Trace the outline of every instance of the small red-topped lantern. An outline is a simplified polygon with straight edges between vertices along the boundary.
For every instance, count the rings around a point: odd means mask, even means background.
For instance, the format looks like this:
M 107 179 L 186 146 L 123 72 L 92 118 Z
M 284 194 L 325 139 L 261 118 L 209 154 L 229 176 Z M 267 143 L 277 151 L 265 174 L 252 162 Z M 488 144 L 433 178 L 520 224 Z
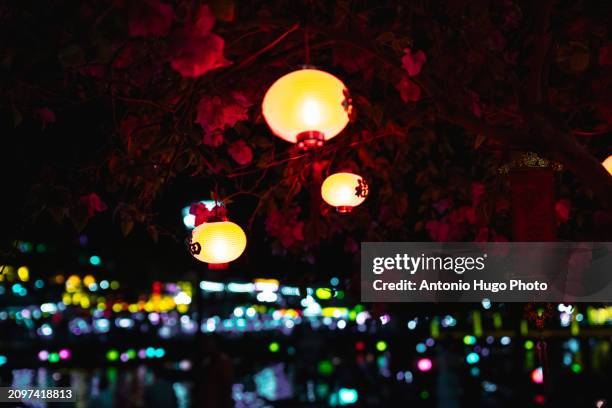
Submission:
M 360 176 L 352 173 L 344 172 L 339 172 L 331 175 L 325 179 L 321 187 L 321 194 L 324 201 L 336 208 L 339 213 L 346 213 L 352 211 L 353 208 L 361 204 L 365 199 L 370 191 L 367 182 Z
M 192 232 L 189 244 L 189 248 L 192 255 L 201 262 L 205 262 L 209 264 L 209 269 L 226 269 L 230 262 L 238 258 L 244 251 L 246 247 L 246 235 L 240 226 L 228 220 L 224 207 L 217 206 L 211 211 L 201 204 L 194 204 L 189 212 L 196 216 L 196 226 Z
M 290 143 L 297 143 L 300 148 L 306 150 L 322 146 L 324 142 L 338 135 L 348 124 L 352 108 L 346 87 L 338 78 L 326 72 L 308 67 L 307 68 L 292 72 L 278 79 L 269 89 L 264 97 L 262 105 L 262 112 L 265 120 L 274 134 Z

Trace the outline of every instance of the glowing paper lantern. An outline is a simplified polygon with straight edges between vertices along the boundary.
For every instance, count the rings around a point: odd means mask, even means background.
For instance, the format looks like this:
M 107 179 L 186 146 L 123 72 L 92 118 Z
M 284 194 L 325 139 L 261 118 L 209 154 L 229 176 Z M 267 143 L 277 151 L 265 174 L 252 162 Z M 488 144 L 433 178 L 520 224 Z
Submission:
M 368 194 L 369 190 L 368 185 L 362 177 L 353 173 L 341 172 L 329 176 L 324 181 L 321 187 L 322 198 L 330 205 L 336 207 L 337 211 L 343 213 L 352 211 L 353 207 L 360 205 L 364 201 Z
M 612 175 L 612 155 L 608 157 L 602 164 L 611 175 Z
M 262 113 L 268 125 L 274 134 L 290 143 L 298 143 L 298 147 L 306 149 L 318 147 L 341 132 L 349 122 L 349 116 L 352 108 L 348 99 L 345 85 L 336 77 L 326 72 L 311 68 L 307 68 L 292 72 L 278 79 L 269 89 L 264 97 L 262 105 Z
M 238 258 L 243 252 L 246 246 L 246 236 L 241 227 L 234 223 L 226 220 L 210 222 L 204 223 L 196 227 L 192 232 L 190 246 L 190 251 L 194 257 L 200 261 L 208 263 L 210 268 L 214 269 L 225 268 L 228 263 Z

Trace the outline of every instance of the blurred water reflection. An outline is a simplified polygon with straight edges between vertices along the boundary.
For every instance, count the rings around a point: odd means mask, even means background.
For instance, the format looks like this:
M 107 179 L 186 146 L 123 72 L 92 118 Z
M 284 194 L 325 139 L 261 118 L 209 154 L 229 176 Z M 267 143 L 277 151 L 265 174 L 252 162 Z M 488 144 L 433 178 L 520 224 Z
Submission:
M 67 403 L 26 402 L 19 406 L 43 408 L 67 406 L 80 408 L 133 407 L 169 407 L 186 408 L 190 405 L 189 399 L 191 384 L 183 378 L 177 378 L 173 372 L 161 366 L 151 366 L 140 365 L 134 367 L 122 368 L 112 367 L 93 369 L 80 369 L 76 368 L 52 370 L 44 367 L 29 369 L 16 369 L 0 378 L 2 386 L 21 387 L 72 387 L 77 397 L 77 404 Z

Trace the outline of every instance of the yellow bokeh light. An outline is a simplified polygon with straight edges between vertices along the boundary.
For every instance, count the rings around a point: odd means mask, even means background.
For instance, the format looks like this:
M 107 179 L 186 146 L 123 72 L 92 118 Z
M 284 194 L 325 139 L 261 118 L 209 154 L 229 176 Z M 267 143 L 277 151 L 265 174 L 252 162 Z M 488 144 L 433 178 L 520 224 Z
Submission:
M 88 287 L 96 282 L 95 278 L 91 275 L 86 275 L 83 279 L 83 284 L 87 287 Z
M 2 269 L 2 274 L 0 274 L 0 281 L 4 281 L 5 277 L 8 281 L 12 282 L 14 279 L 13 280 L 14 269 L 12 266 L 8 265 L 3 265 L 5 266 L 0 265 L 0 269 Z
M 612 306 L 605 307 L 598 308 L 592 307 L 587 307 L 587 315 L 589 323 L 593 325 L 604 325 L 612 323 Z
M 348 309 L 344 307 L 326 307 L 322 309 L 321 314 L 325 317 L 343 318 L 348 316 Z
M 25 282 L 29 281 L 29 268 L 25 266 L 22 266 L 18 268 L 17 272 L 18 276 L 21 281 Z
M 80 276 L 76 275 L 72 275 L 65 281 L 66 290 L 70 292 L 75 292 L 79 287 L 80 289 L 81 281 Z
M 286 310 L 282 310 L 282 315 L 285 317 L 294 318 L 294 319 L 298 317 L 299 315 L 299 313 L 294 309 L 284 309 Z
M 200 261 L 212 264 L 222 264 L 230 262 L 238 258 L 243 252 L 246 247 L 246 236 L 241 227 L 234 223 L 227 221 L 221 221 L 201 224 L 193 230 L 191 240 L 191 251 L 193 256 Z
M 90 306 L 90 302 L 89 298 L 84 296 L 80 300 L 80 304 L 83 309 L 88 309 Z
M 612 175 L 612 155 L 608 157 L 602 164 L 611 175 Z
M 176 305 L 172 297 L 168 296 L 164 296 L 159 303 L 158 307 L 158 311 L 160 311 L 164 312 L 169 311 L 175 308 Z
M 368 193 L 367 185 L 361 176 L 351 173 L 342 172 L 331 175 L 326 178 L 321 187 L 322 198 L 330 205 L 337 208 L 339 212 L 347 212 L 351 211 L 353 207 L 360 205 L 365 199 Z
M 327 300 L 332 298 L 332 290 L 328 288 L 317 288 L 315 293 L 318 298 L 323 300 Z
M 329 140 L 341 132 L 349 122 L 349 113 L 351 108 L 347 100 L 346 86 L 336 77 L 326 72 L 309 68 L 292 72 L 278 79 L 269 89 L 264 97 L 262 108 L 263 115 L 272 132 L 279 137 L 289 142 L 298 143 L 298 135 L 308 132 L 316 132 L 322 134 L 323 140 Z

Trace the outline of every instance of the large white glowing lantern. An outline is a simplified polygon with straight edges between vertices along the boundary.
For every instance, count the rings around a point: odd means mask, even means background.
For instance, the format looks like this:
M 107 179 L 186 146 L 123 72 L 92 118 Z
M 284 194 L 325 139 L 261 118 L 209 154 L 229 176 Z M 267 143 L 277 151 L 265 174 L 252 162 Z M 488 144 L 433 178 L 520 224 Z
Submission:
M 361 204 L 367 196 L 369 191 L 367 182 L 360 176 L 352 173 L 344 172 L 340 172 L 329 176 L 324 181 L 321 187 L 322 198 L 330 205 L 336 208 L 338 212 L 344 213 L 352 211 L 353 208 Z
M 611 175 L 612 175 L 612 155 L 608 157 L 602 164 Z
M 324 142 L 338 135 L 348 125 L 350 113 L 352 108 L 345 85 L 336 77 L 326 72 L 311 68 L 306 68 L 287 74 L 276 81 L 269 89 L 264 97 L 262 105 L 262 113 L 268 125 L 274 134 L 290 143 L 297 143 L 300 148 L 307 149 L 321 146 Z
M 234 223 L 226 220 L 212 222 L 208 222 L 198 225 L 192 232 L 189 248 L 192 255 L 200 261 L 208 263 L 211 269 L 221 269 L 227 267 L 228 263 L 236 259 L 242 254 L 246 247 L 246 236 L 241 227 Z

